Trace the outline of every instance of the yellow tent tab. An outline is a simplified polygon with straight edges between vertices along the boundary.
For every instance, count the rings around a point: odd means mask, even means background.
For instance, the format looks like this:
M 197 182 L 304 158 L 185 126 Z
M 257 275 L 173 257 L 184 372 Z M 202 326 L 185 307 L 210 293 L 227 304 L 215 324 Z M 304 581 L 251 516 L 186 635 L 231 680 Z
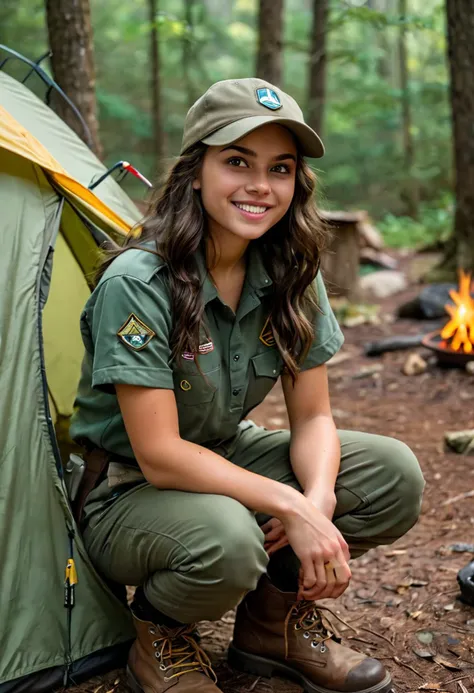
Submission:
M 67 583 L 71 586 L 78 583 L 78 579 L 74 559 L 70 558 L 68 561 L 66 568 L 65 581 Z

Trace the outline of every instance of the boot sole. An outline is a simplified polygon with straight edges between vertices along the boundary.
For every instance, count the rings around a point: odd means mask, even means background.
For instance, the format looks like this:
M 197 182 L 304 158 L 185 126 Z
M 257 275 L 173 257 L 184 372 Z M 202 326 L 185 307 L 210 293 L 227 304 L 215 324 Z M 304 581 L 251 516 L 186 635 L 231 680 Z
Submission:
M 128 685 L 131 690 L 135 693 L 144 693 L 144 690 L 139 683 L 129 666 L 126 667 L 127 681 Z
M 283 663 L 252 654 L 244 652 L 238 649 L 231 643 L 228 652 L 228 662 L 231 668 L 258 676 L 269 678 L 276 675 L 280 675 L 285 678 L 292 680 L 304 687 L 304 693 L 345 693 L 345 692 L 327 688 L 314 684 L 299 672 Z M 392 689 L 391 675 L 387 673 L 386 677 L 380 682 L 371 687 L 359 690 L 352 693 L 389 693 Z

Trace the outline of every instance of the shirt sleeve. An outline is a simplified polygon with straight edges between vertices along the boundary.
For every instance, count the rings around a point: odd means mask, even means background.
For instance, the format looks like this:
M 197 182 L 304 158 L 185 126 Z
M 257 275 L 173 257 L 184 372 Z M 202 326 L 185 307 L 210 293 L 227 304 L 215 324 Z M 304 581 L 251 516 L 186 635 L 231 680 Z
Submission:
M 318 272 L 315 282 L 315 287 L 317 295 L 317 302 L 320 309 L 315 312 L 314 323 L 314 339 L 306 357 L 300 365 L 300 370 L 302 371 L 322 365 L 332 357 L 341 347 L 344 342 L 344 337 L 335 316 L 328 299 L 326 290 L 321 272 Z
M 171 358 L 169 342 L 171 327 L 171 312 L 168 298 L 163 286 L 156 276 L 150 283 L 128 276 L 116 276 L 108 279 L 96 288 L 81 318 L 81 331 L 86 348 L 92 355 L 92 388 L 113 394 L 115 384 L 128 384 L 156 388 L 173 389 L 172 370 L 169 365 Z

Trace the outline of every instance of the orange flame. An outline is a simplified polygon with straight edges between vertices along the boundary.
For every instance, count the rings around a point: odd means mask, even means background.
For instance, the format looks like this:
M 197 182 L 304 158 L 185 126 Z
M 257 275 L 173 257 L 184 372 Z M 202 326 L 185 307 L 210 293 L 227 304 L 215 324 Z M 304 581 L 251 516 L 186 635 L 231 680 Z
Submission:
M 449 344 L 450 348 L 455 351 L 462 351 L 465 353 L 471 353 L 474 349 L 474 300 L 471 296 L 471 274 L 460 270 L 459 291 L 451 290 L 449 293 L 455 305 L 446 304 L 445 308 L 451 318 L 444 327 L 441 332 L 441 337 L 446 340 L 451 340 Z

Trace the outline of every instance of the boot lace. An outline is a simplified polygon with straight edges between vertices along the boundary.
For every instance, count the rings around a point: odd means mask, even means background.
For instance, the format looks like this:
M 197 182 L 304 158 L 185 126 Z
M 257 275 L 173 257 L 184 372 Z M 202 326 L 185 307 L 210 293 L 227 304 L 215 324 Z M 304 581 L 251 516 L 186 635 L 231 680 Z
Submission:
M 326 650 L 325 642 L 333 638 L 341 639 L 341 636 L 337 628 L 336 624 L 329 620 L 325 612 L 329 613 L 332 617 L 355 632 L 357 631 L 349 624 L 328 607 L 319 605 L 311 601 L 301 600 L 290 607 L 285 620 L 285 659 L 288 659 L 288 630 L 291 624 L 296 631 L 302 630 L 304 639 L 311 640 L 311 647 L 315 648 L 319 648 L 323 654 Z
M 156 659 L 160 661 L 160 670 L 173 672 L 163 678 L 166 682 L 197 670 L 203 673 L 217 684 L 217 679 L 208 656 L 196 641 L 195 625 L 191 624 L 172 629 L 161 626 L 158 630 L 150 625 L 149 634 L 156 636 L 153 645 Z

